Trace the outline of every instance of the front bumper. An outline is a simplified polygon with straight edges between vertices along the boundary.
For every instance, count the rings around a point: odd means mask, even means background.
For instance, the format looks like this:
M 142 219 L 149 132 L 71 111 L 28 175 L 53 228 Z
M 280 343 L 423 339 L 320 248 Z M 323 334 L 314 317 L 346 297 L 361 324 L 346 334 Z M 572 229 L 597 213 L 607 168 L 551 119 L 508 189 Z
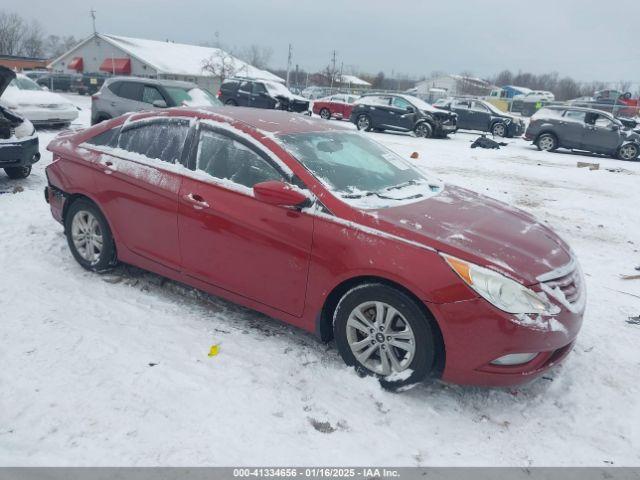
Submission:
M 445 361 L 441 376 L 444 381 L 464 385 L 493 386 L 513 386 L 531 381 L 565 358 L 572 348 L 582 323 L 583 312 L 573 313 L 564 309 L 550 321 L 547 328 L 540 328 L 518 322 L 513 315 L 500 311 L 481 298 L 471 300 L 442 304 L 426 304 L 436 318 L 441 329 L 445 346 Z M 499 366 L 491 363 L 498 358 L 508 354 L 540 352 L 535 358 L 524 364 L 509 366 Z
M 38 136 L 26 140 L 4 141 L 0 141 L 0 168 L 23 167 L 31 165 L 37 162 L 40 158 Z

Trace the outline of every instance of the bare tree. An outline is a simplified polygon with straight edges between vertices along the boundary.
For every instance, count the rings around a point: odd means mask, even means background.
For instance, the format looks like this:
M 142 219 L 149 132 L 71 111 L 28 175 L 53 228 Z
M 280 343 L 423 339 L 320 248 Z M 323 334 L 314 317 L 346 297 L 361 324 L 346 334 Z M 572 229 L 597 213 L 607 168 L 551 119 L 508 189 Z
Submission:
M 235 59 L 232 55 L 221 49 L 217 49 L 214 54 L 203 62 L 202 66 L 203 70 L 209 72 L 215 77 L 220 79 L 220 82 L 224 82 L 224 80 L 233 76 L 239 73 Z
M 264 69 L 268 68 L 273 52 L 272 48 L 268 47 L 264 47 L 256 44 L 252 44 L 239 50 L 236 56 L 253 66 L 260 69 Z
M 24 33 L 24 21 L 18 14 L 0 11 L 0 54 L 9 55 L 19 55 L 21 50 Z
M 45 55 L 45 51 L 44 47 L 45 43 L 43 29 L 39 22 L 32 20 L 25 28 L 21 48 L 21 54 L 30 57 L 42 57 Z

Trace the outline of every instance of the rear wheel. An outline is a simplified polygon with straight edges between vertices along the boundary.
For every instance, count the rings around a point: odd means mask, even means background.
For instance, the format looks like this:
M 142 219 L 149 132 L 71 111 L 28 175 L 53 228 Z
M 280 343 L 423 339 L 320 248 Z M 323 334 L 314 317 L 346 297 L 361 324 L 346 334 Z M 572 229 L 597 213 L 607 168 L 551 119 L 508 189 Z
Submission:
M 322 119 L 329 120 L 331 117 L 331 112 L 326 108 L 322 108 L 319 113 L 319 114 Z
M 507 135 L 507 129 L 504 123 L 499 122 L 494 124 L 491 130 L 491 133 L 495 136 L 502 137 L 506 137 Z
M 107 269 L 116 264 L 116 255 L 115 244 L 107 222 L 103 215 L 94 203 L 84 199 L 73 201 L 65 217 L 65 229 L 69 247 L 75 259 L 83 268 L 93 271 L 101 271 Z
M 225 102 L 225 105 L 230 106 L 236 106 L 238 105 L 236 101 L 232 99 L 230 99 Z
M 427 138 L 431 138 L 433 135 L 433 129 L 430 124 L 426 122 L 422 122 L 416 126 L 414 132 L 417 137 Z
M 356 124 L 358 130 L 370 131 L 371 129 L 371 120 L 369 116 L 365 114 L 362 114 L 357 117 Z
M 637 159 L 640 152 L 637 145 L 630 143 L 624 145 L 620 147 L 617 153 L 617 157 L 622 160 L 626 160 L 628 161 Z
M 536 144 L 539 150 L 546 151 L 555 151 L 558 147 L 558 142 L 557 138 L 554 134 L 548 133 L 543 133 L 537 138 Z
M 8 167 L 4 169 L 7 176 L 11 179 L 22 179 L 26 178 L 30 175 L 32 167 L 30 166 L 26 166 L 22 167 Z
M 346 363 L 355 367 L 360 372 L 377 376 L 384 387 L 392 389 L 421 381 L 432 371 L 435 358 L 435 342 L 429 319 L 416 302 L 405 293 L 384 284 L 374 283 L 359 286 L 348 292 L 339 302 L 334 317 L 334 334 L 339 352 Z

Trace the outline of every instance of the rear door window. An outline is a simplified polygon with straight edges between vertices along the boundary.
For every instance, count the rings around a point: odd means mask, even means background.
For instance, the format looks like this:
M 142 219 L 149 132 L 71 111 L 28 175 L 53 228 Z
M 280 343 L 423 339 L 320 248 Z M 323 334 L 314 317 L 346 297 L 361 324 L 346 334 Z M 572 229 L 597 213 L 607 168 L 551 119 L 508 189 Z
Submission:
M 122 82 L 122 83 L 119 89 L 118 95 L 123 98 L 136 101 L 142 101 L 143 85 L 139 83 L 131 82 Z
M 160 91 L 156 87 L 152 86 L 145 85 L 143 89 L 143 93 L 142 100 L 145 103 L 152 104 L 156 101 L 162 101 L 166 102 L 166 101 Z
M 565 118 L 573 121 L 580 122 L 584 122 L 585 120 L 586 112 L 582 111 L 574 110 L 567 110 L 564 115 Z
M 117 145 L 117 140 L 120 127 L 118 127 L 106 131 L 87 140 L 85 143 L 98 146 L 110 146 L 112 147 Z
M 180 120 L 172 119 L 170 120 L 160 120 L 149 122 L 145 122 L 141 125 L 134 125 L 121 132 L 118 141 L 118 147 L 130 152 L 146 156 L 147 158 L 160 160 L 170 163 L 179 163 L 181 159 L 185 143 L 189 129 L 189 123 L 185 120 Z

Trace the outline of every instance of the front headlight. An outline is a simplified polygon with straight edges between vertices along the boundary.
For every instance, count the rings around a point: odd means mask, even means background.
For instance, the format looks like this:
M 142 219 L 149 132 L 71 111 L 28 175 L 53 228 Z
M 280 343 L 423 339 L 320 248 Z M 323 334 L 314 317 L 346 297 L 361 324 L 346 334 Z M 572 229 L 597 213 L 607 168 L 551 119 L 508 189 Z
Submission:
M 494 271 L 445 254 L 440 254 L 450 266 L 460 276 L 463 281 L 487 301 L 499 309 L 512 314 L 536 314 L 553 315 L 559 313 L 560 308 L 549 302 L 540 295 L 521 284 Z

